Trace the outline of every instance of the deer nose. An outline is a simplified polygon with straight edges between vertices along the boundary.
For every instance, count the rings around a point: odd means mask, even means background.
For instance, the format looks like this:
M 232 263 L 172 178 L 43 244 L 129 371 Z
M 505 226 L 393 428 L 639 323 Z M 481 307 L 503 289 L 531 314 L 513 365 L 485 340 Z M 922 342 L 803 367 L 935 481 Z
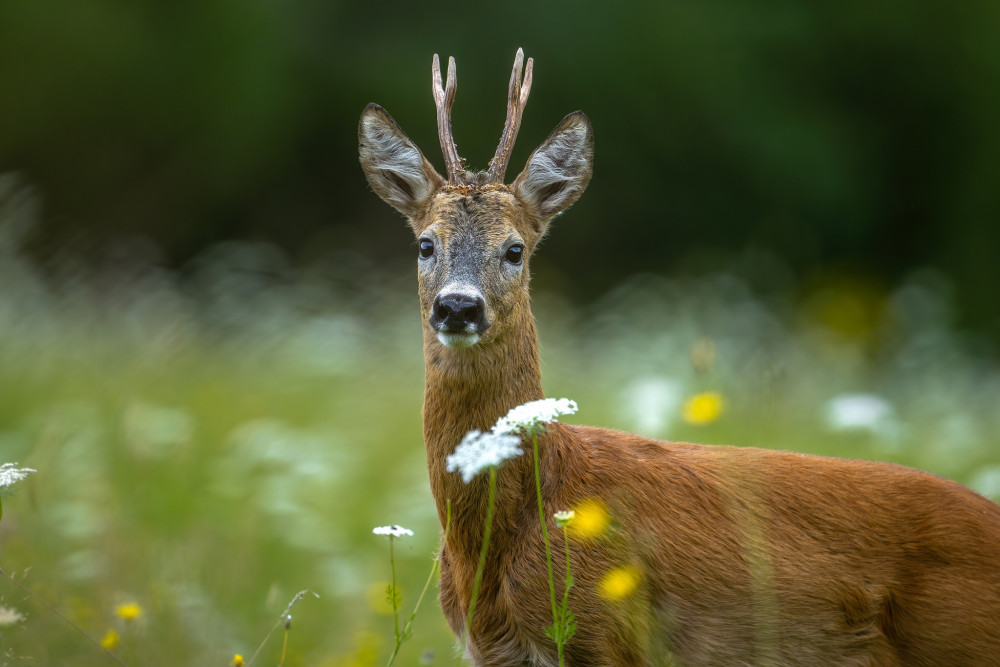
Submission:
M 439 294 L 435 299 L 430 323 L 435 330 L 456 331 L 466 331 L 471 324 L 477 329 L 482 328 L 483 318 L 485 311 L 485 302 L 482 297 L 459 293 L 452 293 L 448 294 Z

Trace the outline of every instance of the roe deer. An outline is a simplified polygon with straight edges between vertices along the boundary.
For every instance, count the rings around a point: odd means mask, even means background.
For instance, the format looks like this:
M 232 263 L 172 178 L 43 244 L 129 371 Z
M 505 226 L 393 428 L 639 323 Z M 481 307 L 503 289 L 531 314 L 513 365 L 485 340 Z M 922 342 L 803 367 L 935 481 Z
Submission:
M 572 539 L 570 547 L 575 584 L 569 598 L 579 626 L 565 651 L 572 665 L 1000 665 L 1000 506 L 949 480 L 894 464 L 819 457 L 759 449 L 662 442 L 610 430 L 553 423 L 538 440 L 545 516 L 587 501 L 602 504 L 610 522 L 600 536 Z M 556 648 L 543 631 L 551 622 L 545 555 L 536 505 L 532 456 L 509 459 L 497 471 L 496 515 L 472 627 L 464 627 L 483 534 L 487 487 L 485 474 L 466 484 L 444 462 L 469 430 L 487 430 L 512 407 L 543 397 L 536 330 L 529 304 L 529 261 L 552 219 L 580 198 L 592 174 L 592 125 L 581 111 L 567 115 L 529 158 L 522 172 L 507 186 L 504 176 L 531 84 L 532 63 L 518 50 L 510 82 L 506 125 L 497 151 L 486 172 L 466 172 L 452 137 L 450 116 L 456 88 L 455 60 L 450 58 L 446 86 L 442 86 L 438 57 L 432 63 L 433 90 L 447 178 L 441 176 L 383 108 L 371 103 L 362 113 L 359 130 L 360 162 L 373 191 L 407 218 L 417 238 L 419 295 L 426 367 L 424 434 L 431 487 L 443 526 L 449 499 L 453 517 L 441 555 L 441 603 L 448 621 L 477 665 L 555 665 Z M 601 577 L 623 566 L 637 585 L 622 600 L 599 595 Z

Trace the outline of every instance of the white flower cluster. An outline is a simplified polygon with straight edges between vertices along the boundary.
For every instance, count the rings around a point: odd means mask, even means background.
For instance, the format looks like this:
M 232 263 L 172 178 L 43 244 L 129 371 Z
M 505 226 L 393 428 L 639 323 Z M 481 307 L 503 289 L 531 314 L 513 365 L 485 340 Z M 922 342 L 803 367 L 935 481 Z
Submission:
M 17 463 L 5 463 L 0 465 L 0 489 L 5 489 L 24 479 L 31 474 L 38 471 L 30 468 L 16 468 Z
M 576 413 L 578 409 L 577 403 L 571 399 L 563 398 L 561 399 L 543 399 L 530 402 L 520 405 L 510 410 L 505 416 L 500 418 L 492 431 L 496 433 L 521 433 L 525 435 L 534 435 L 543 425 L 557 420 L 557 416 Z
M 486 433 L 476 430 L 468 432 L 451 456 L 446 459 L 448 472 L 460 471 L 464 482 L 468 483 L 480 472 L 489 467 L 498 465 L 504 461 L 523 454 L 523 450 L 519 447 L 522 435 L 530 436 L 538 433 L 544 424 L 555 421 L 559 415 L 575 413 L 578 408 L 575 401 L 564 399 L 543 399 L 519 405 L 500 418 L 490 432 Z
M 495 466 L 510 458 L 524 454 L 520 447 L 520 437 L 508 434 L 503 434 L 492 432 L 484 433 L 476 429 L 466 434 L 462 441 L 456 448 L 455 452 L 446 458 L 448 472 L 460 471 L 464 482 L 468 483 L 481 471 L 491 466 Z
M 381 535 L 399 538 L 405 536 L 413 536 L 414 532 L 399 525 L 391 525 L 389 526 L 383 526 L 374 528 L 372 532 L 377 535 Z

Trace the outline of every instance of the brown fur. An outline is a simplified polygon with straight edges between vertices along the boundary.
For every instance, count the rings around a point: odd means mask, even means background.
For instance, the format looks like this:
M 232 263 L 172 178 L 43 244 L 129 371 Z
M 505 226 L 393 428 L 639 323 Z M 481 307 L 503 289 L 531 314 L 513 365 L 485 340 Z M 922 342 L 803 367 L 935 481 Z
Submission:
M 610 510 L 611 527 L 596 539 L 570 542 L 575 585 L 569 598 L 580 627 L 566 648 L 568 665 L 983 665 L 1000 663 L 1000 507 L 955 483 L 895 464 L 814 457 L 770 450 L 660 442 L 604 429 L 552 424 L 539 440 L 543 500 L 547 517 L 591 497 L 602 500 Z M 375 191 L 407 216 L 418 238 L 433 238 L 437 255 L 418 269 L 426 367 L 424 434 L 431 487 L 443 526 L 447 500 L 452 504 L 452 527 L 442 551 L 441 605 L 454 633 L 462 635 L 482 538 L 487 497 L 486 474 L 465 485 L 458 474 L 445 472 L 445 459 L 469 429 L 488 430 L 509 408 L 542 397 L 537 337 L 530 309 L 528 259 L 551 218 L 578 198 L 590 176 L 592 142 L 589 121 L 581 114 L 569 115 L 535 153 L 511 186 L 487 186 L 471 176 L 466 185 L 447 187 L 415 146 L 405 165 L 378 148 L 384 134 L 413 145 L 383 109 L 370 105 L 361 118 L 360 147 L 363 167 Z M 495 523 L 475 616 L 468 631 L 467 649 L 477 665 L 555 665 L 555 645 L 543 633 L 551 620 L 544 550 L 537 512 L 531 455 L 505 462 L 498 470 Z M 457 275 L 483 291 L 488 325 L 478 343 L 463 350 L 444 346 L 429 322 L 435 297 Z M 607 601 L 597 594 L 598 583 L 609 569 L 630 564 L 640 576 L 638 589 L 622 601 Z M 561 159 L 565 150 L 575 151 L 570 183 L 545 184 L 534 158 Z M 525 243 L 525 258 L 518 272 L 502 262 L 503 250 L 513 237 Z M 401 184 L 396 172 L 410 174 L 421 170 L 427 183 Z M 550 537 L 562 535 L 550 522 Z

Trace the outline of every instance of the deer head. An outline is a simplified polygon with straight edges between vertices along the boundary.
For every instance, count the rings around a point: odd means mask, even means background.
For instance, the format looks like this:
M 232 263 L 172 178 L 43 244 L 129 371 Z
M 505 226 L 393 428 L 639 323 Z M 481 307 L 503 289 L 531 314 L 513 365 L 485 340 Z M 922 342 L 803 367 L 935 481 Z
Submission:
M 510 81 L 506 122 L 497 151 L 486 172 L 466 172 L 452 136 L 451 113 L 457 86 L 455 59 L 449 59 L 447 82 L 443 87 L 438 56 L 433 57 L 432 76 L 439 135 L 448 178 L 442 177 L 386 111 L 374 103 L 364 109 L 359 126 L 360 161 L 371 187 L 386 202 L 407 217 L 417 239 L 419 295 L 426 337 L 448 348 L 462 349 L 503 339 L 531 316 L 528 307 L 528 260 L 551 220 L 579 199 L 592 174 L 593 144 L 591 124 L 582 111 L 568 115 L 530 156 L 522 172 L 507 186 L 504 177 L 531 87 L 533 61 L 529 57 L 522 77 L 523 51 L 518 49 Z

